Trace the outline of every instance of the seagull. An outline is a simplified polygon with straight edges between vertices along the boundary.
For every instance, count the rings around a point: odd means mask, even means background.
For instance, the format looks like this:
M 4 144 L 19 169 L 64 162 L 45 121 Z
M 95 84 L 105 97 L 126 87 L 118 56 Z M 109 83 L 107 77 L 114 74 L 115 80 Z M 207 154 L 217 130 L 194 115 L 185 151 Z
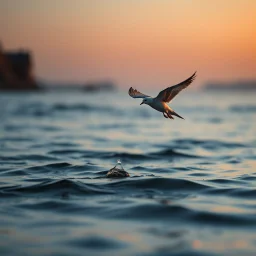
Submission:
M 134 98 L 142 98 L 143 100 L 141 104 L 139 105 L 145 104 L 149 105 L 149 106 L 158 111 L 163 113 L 164 118 L 174 119 L 173 115 L 174 116 L 176 116 L 182 119 L 184 119 L 184 118 L 177 114 L 167 103 L 168 103 L 182 90 L 189 86 L 194 80 L 196 76 L 196 71 L 194 74 L 184 81 L 176 85 L 167 88 L 161 91 L 157 96 L 157 97 L 153 98 L 150 96 L 146 95 L 131 87 L 128 92 L 131 97 Z

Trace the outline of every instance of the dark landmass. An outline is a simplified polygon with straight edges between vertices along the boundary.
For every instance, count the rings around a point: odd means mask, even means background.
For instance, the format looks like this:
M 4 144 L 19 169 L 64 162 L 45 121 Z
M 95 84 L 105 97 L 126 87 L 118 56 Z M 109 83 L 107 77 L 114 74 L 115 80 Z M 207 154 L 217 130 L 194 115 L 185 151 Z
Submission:
M 87 83 L 83 86 L 83 90 L 86 92 L 97 92 L 102 91 L 106 92 L 110 91 L 111 92 L 117 89 L 116 88 L 116 87 L 113 82 L 107 81 L 103 82 L 93 82 Z
M 236 91 L 256 91 L 256 80 L 238 80 L 240 81 L 230 82 L 210 82 L 205 85 L 203 89 L 206 90 L 218 90 L 227 91 L 231 90 Z
M 39 87 L 35 80 L 32 70 L 33 69 L 32 54 L 27 51 L 7 51 L 7 52 L 3 50 L 0 43 L 0 90 L 20 91 L 27 90 L 38 90 Z
M 65 82 L 61 82 L 57 83 L 47 82 L 42 80 L 40 83 L 40 87 L 41 87 L 48 91 L 78 91 L 88 93 L 108 92 L 111 92 L 117 90 L 117 86 L 112 82 L 109 81 L 105 82 L 92 82 L 84 83 L 68 82 L 70 83 Z
M 113 91 L 117 89 L 114 83 L 110 81 L 106 81 L 82 83 L 52 83 L 43 81 L 36 81 L 33 72 L 33 60 L 32 54 L 28 51 L 4 51 L 0 42 L 0 91 L 30 91 L 42 89 L 45 90 L 73 90 L 71 91 L 78 90 L 89 93 L 94 93 L 104 91 L 104 92 Z

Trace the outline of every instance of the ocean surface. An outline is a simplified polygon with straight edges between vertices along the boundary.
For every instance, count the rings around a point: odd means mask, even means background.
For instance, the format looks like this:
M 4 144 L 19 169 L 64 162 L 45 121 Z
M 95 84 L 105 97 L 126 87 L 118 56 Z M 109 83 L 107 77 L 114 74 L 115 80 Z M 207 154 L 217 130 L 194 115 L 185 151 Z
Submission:
M 51 92 L 29 93 L 0 93 L 0 255 L 53 255 L 63 256 L 90 255 L 134 255 L 139 256 L 180 255 L 256 255 L 256 94 L 236 92 L 197 92 L 188 89 L 178 95 L 171 104 L 172 108 L 185 119 L 166 119 L 158 112 L 145 105 L 140 106 L 141 99 L 136 100 L 129 97 L 126 91 L 119 91 L 115 93 Z M 120 179 L 106 178 L 107 171 L 115 166 L 119 158 L 130 177 Z

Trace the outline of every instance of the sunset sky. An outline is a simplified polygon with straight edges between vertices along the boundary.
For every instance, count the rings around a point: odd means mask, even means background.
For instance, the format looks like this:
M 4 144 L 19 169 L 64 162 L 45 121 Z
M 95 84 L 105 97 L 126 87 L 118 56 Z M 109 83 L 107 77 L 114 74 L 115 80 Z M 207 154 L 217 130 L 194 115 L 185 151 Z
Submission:
M 256 78 L 256 0 L 178 0 L 85 0 L 5 0 L 0 2 L 0 40 L 5 49 L 29 49 L 34 53 L 35 69 L 36 76 L 49 81 L 80 82 L 91 80 L 111 79 L 124 88 L 130 86 L 150 87 L 171 85 L 185 79 L 197 69 L 198 77 L 195 87 L 201 85 L 210 80 L 222 80 L 251 79 Z

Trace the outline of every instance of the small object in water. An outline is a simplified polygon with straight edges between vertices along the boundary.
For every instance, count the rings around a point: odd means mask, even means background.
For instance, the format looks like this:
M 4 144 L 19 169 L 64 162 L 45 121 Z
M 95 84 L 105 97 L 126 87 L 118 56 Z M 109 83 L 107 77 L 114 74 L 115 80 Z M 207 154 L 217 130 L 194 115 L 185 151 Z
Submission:
M 123 168 L 120 160 L 118 160 L 117 163 L 117 165 L 110 169 L 107 174 L 106 177 L 109 178 L 119 178 L 128 177 L 130 176 L 128 172 L 126 172 Z

